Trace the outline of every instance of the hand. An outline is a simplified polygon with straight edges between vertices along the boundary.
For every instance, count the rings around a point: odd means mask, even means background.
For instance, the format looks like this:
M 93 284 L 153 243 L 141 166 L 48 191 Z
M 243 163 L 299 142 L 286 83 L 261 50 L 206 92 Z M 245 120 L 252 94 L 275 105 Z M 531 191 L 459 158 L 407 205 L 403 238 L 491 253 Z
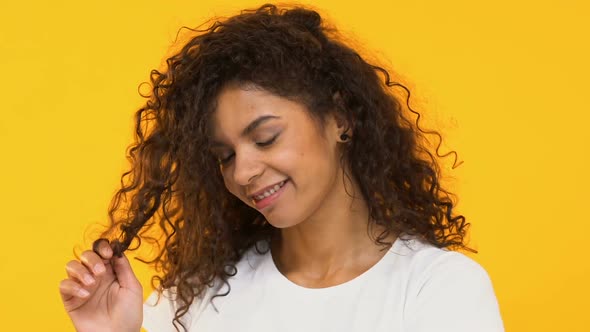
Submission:
M 125 255 L 121 257 L 113 256 L 113 252 L 107 240 L 101 239 L 96 244 L 96 251 L 84 251 L 79 260 L 71 260 L 66 266 L 68 278 L 60 282 L 60 292 L 63 304 L 77 331 L 81 332 L 104 331 L 120 332 L 125 331 L 140 332 L 143 315 L 143 292 L 142 287 L 132 270 L 129 262 Z

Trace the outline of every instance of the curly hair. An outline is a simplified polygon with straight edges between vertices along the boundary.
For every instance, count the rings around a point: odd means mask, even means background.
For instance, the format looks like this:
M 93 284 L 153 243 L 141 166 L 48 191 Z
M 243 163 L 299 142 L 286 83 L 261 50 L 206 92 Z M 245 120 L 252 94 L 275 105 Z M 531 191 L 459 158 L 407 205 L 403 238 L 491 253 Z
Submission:
M 257 9 L 243 11 L 236 16 L 216 20 L 205 30 L 189 29 L 193 35 L 179 51 L 167 59 L 165 71 L 152 70 L 150 78 L 150 92 L 146 104 L 135 113 L 135 141 L 127 150 L 131 168 L 121 176 L 121 187 L 114 196 L 109 209 L 110 225 L 101 237 L 111 239 L 116 254 L 136 249 L 144 239 L 158 246 L 157 256 L 147 262 L 162 274 L 152 279 L 152 284 L 160 290 L 174 287 L 179 303 L 173 322 L 186 329 L 181 320 L 194 300 L 203 296 L 207 288 L 216 280 L 228 285 L 228 279 L 237 272 L 235 266 L 246 250 L 262 240 L 270 241 L 273 229 L 259 212 L 249 207 L 225 189 L 218 162 L 210 151 L 211 119 L 221 89 L 231 83 L 252 84 L 279 96 L 301 102 L 320 123 L 331 112 L 338 112 L 352 123 L 354 138 L 346 147 L 343 160 L 361 189 L 361 193 L 368 206 L 371 224 L 381 226 L 384 231 L 374 239 L 377 244 L 386 245 L 388 235 L 402 233 L 419 236 L 436 247 L 474 251 L 466 246 L 465 239 L 469 225 L 463 216 L 453 214 L 454 196 L 440 186 L 440 168 L 435 157 L 427 147 L 426 133 L 442 137 L 437 131 L 425 131 L 418 126 L 420 115 L 409 107 L 410 92 L 404 85 L 391 81 L 389 72 L 382 67 L 370 64 L 342 40 L 337 30 L 324 22 L 316 11 L 302 7 L 283 7 L 267 4 Z M 406 101 L 393 91 L 395 87 L 403 89 Z M 415 122 L 410 121 L 405 108 L 417 116 Z M 161 234 L 157 239 L 152 231 Z

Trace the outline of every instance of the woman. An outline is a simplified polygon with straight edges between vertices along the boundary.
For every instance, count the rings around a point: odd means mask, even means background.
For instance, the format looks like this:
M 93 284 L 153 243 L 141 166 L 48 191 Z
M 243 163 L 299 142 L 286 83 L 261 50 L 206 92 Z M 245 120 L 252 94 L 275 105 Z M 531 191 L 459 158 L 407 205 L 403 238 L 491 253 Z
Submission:
M 425 147 L 423 131 L 411 122 L 393 91 L 388 72 L 369 63 L 339 40 L 335 30 L 326 26 L 314 10 L 266 5 L 213 24 L 209 29 L 201 30 L 175 55 L 168 59 L 166 72 L 152 71 L 152 92 L 145 106 L 138 111 L 136 123 L 137 140 L 130 150 L 132 169 L 123 175 L 122 187 L 115 196 L 110 210 L 112 225 L 92 248 L 67 265 L 68 278 L 59 285 L 63 303 L 77 331 L 139 331 L 142 324 L 149 331 L 503 331 L 502 322 L 489 276 L 479 265 L 462 254 L 448 249 L 468 249 L 464 242 L 468 226 L 463 216 L 454 214 L 450 193 L 441 188 L 437 161 Z M 155 278 L 157 290 L 142 307 L 142 289 L 122 251 L 142 240 L 159 244 L 159 253 L 152 262 L 161 275 Z

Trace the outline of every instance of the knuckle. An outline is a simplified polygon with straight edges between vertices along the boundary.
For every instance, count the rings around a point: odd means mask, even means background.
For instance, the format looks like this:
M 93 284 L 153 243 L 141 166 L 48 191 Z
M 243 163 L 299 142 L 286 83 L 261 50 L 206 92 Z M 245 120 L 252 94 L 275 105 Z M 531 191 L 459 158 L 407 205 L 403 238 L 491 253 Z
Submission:
M 76 261 L 72 261 L 65 265 L 65 270 L 68 274 L 69 275 L 78 275 L 80 274 L 82 269 L 84 269 L 84 268 L 80 262 Z
M 86 263 L 91 263 L 96 261 L 97 260 L 98 260 L 97 254 L 92 251 L 88 250 L 86 251 L 84 251 L 81 255 L 81 260 Z
M 72 270 L 76 269 L 79 265 L 80 264 L 79 261 L 75 260 L 72 260 L 67 263 L 66 264 L 66 270 Z
M 75 286 L 75 282 L 70 279 L 65 279 L 60 282 L 59 287 L 60 291 L 64 292 L 68 292 L 72 290 Z

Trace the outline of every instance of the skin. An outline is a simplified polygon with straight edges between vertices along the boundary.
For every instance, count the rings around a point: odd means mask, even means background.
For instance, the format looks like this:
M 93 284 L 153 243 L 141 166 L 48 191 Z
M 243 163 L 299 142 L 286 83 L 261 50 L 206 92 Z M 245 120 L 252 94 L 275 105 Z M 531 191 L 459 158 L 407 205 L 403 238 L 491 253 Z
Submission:
M 128 260 L 124 255 L 119 258 L 114 256 L 109 244 L 105 241 L 100 241 L 97 252 L 88 250 L 82 253 L 79 260 L 73 260 L 66 264 L 67 279 L 61 281 L 59 289 L 63 304 L 77 332 L 110 331 L 140 331 L 143 312 L 142 306 L 143 298 L 142 286 L 134 274 Z
M 268 222 L 279 230 L 271 245 L 271 253 L 279 271 L 293 282 L 304 287 L 313 288 L 330 287 L 353 279 L 373 266 L 385 253 L 382 247 L 377 246 L 367 232 L 368 212 L 366 202 L 362 199 L 356 182 L 344 177 L 340 157 L 344 143 L 339 136 L 345 132 L 354 140 L 348 124 L 336 115 L 329 115 L 321 127 L 303 104 L 277 96 L 258 88 L 229 85 L 219 94 L 213 120 L 215 146 L 212 151 L 223 161 L 220 165 L 226 189 L 251 207 L 258 208 L 250 194 L 287 179 L 280 195 L 271 205 L 259 210 L 266 218 Z M 142 320 L 142 287 L 132 270 L 127 257 L 114 257 L 109 244 L 101 240 L 96 251 L 88 250 L 82 253 L 79 260 L 73 260 L 66 264 L 67 278 L 60 283 L 60 292 L 63 304 L 77 331 L 81 332 L 102 331 L 140 331 Z M 264 121 L 259 121 L 257 126 L 244 135 L 244 129 L 260 118 L 270 116 Z M 375 236 L 382 229 L 372 228 Z M 387 239 L 392 244 L 395 235 Z
M 310 114 L 303 104 L 277 96 L 256 87 L 229 85 L 220 93 L 214 120 L 214 140 L 220 144 L 214 149 L 220 160 L 223 177 L 227 190 L 253 208 L 257 208 L 250 194 L 285 179 L 289 179 L 280 195 L 271 206 L 259 210 L 270 224 L 280 229 L 280 234 L 272 243 L 271 251 L 278 269 L 290 280 L 304 287 L 315 288 L 329 287 L 351 280 L 374 265 L 386 253 L 367 235 L 368 212 L 367 203 L 361 198 L 357 183 L 344 177 L 340 157 L 343 145 L 340 136 L 350 126 L 336 115 L 329 115 L 323 127 Z M 267 116 L 273 117 L 263 122 L 248 134 L 243 136 L 243 129 L 258 119 Z M 349 129 L 346 134 L 353 136 Z M 381 230 L 374 228 L 375 234 Z M 395 240 L 394 235 L 387 240 Z

